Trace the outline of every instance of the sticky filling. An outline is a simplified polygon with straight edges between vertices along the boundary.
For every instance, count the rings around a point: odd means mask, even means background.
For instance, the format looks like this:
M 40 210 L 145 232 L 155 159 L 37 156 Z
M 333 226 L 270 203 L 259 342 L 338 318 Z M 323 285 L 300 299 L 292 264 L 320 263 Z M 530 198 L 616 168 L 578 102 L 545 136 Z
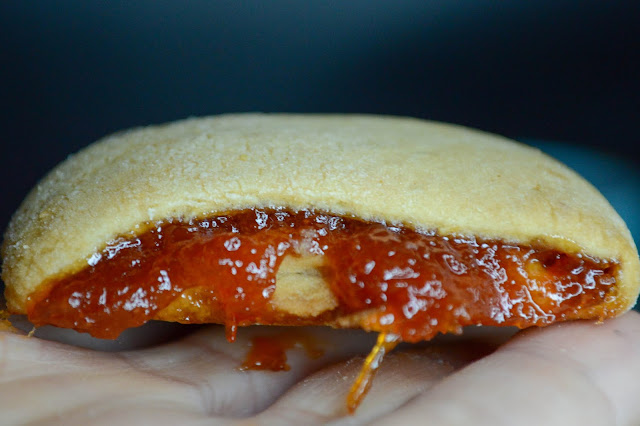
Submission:
M 303 325 L 324 324 L 362 328 L 398 336 L 402 341 L 413 342 L 429 339 L 438 333 L 457 332 L 466 325 L 543 326 L 559 320 L 603 316 L 605 303 L 615 296 L 618 262 L 593 258 L 580 253 L 566 254 L 540 244 L 525 245 L 463 236 L 445 236 L 429 230 L 419 230 L 309 210 L 293 211 L 285 209 L 247 209 L 213 217 L 184 221 L 176 219 L 145 224 L 143 233 L 119 236 L 86 260 L 86 265 L 75 273 L 54 278 L 29 297 L 26 313 L 35 326 L 47 324 L 78 330 L 100 338 L 115 338 L 124 330 L 155 319 L 192 323 L 225 323 L 228 340 L 234 340 L 237 327 L 255 324 Z

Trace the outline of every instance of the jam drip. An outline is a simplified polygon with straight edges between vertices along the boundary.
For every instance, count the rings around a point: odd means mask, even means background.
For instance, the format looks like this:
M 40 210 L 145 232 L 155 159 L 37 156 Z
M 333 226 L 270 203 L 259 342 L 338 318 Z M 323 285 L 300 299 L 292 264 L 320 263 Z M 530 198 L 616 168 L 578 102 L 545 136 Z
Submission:
M 394 349 L 400 341 L 399 336 L 385 333 L 380 333 L 375 346 L 367 357 L 362 367 L 347 396 L 347 409 L 350 414 L 353 414 L 364 398 L 372 385 L 375 375 L 380 367 L 385 355 Z
M 88 259 L 86 267 L 75 273 L 52 280 L 31 296 L 27 307 L 29 319 L 36 325 L 49 324 L 84 331 L 101 338 L 115 338 L 125 329 L 143 324 L 173 302 L 181 298 L 198 307 L 202 314 L 177 318 L 182 322 L 224 322 L 227 326 L 229 340 L 233 340 L 237 326 L 256 324 L 300 324 L 327 323 L 353 314 L 362 328 L 398 335 L 404 341 L 424 341 L 439 332 L 458 331 L 465 325 L 476 324 L 526 327 L 579 317 L 587 311 L 590 316 L 601 315 L 606 298 L 612 296 L 618 264 L 578 254 L 570 255 L 540 246 L 529 246 L 457 236 L 448 236 L 305 210 L 250 209 L 210 218 L 185 222 L 178 220 L 148 223 L 146 232 L 119 237 Z M 285 256 L 302 255 L 324 256 L 322 273 L 338 303 L 338 307 L 315 318 L 300 318 L 278 311 L 272 303 L 278 268 Z
M 239 370 L 258 370 L 281 371 L 289 371 L 290 367 L 287 362 L 286 350 L 293 348 L 303 348 L 310 359 L 319 359 L 324 353 L 320 346 L 311 335 L 296 331 L 298 329 L 293 328 L 287 331 L 274 335 L 258 336 L 252 337 L 250 345 L 251 348 Z

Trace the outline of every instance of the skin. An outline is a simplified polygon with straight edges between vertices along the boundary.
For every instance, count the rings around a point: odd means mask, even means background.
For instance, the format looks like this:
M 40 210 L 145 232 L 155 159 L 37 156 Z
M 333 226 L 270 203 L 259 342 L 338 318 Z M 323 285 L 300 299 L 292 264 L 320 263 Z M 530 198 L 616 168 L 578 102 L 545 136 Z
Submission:
M 246 357 L 252 335 L 289 333 L 282 328 L 256 327 L 240 330 L 235 344 L 226 343 L 222 327 L 210 326 L 201 328 L 151 325 L 125 333 L 119 341 L 107 343 L 89 339 L 78 334 L 44 327 L 33 338 L 11 330 L 0 331 L 0 409 L 3 424 L 57 425 L 116 424 L 184 425 L 355 424 L 396 425 L 426 424 L 439 425 L 634 425 L 640 421 L 640 314 L 633 312 L 601 324 L 588 321 L 559 324 L 543 329 L 531 329 L 514 334 L 508 330 L 472 328 L 462 336 L 446 337 L 415 345 L 403 345 L 387 356 L 366 399 L 353 416 L 346 415 L 345 396 L 376 336 L 357 331 L 305 328 L 324 355 L 314 359 L 298 346 L 288 351 L 289 372 L 241 371 L 236 369 Z M 142 339 L 145 348 L 131 348 Z M 76 345 L 100 348 L 90 350 Z

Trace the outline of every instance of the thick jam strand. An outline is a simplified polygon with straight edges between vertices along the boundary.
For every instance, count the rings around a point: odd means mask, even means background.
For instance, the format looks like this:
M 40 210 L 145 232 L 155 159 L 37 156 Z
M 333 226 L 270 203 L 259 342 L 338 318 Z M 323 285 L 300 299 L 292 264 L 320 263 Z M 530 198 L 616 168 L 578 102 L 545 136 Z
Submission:
M 353 414 L 368 392 L 373 382 L 373 380 L 386 354 L 394 349 L 400 342 L 400 337 L 396 335 L 384 333 L 379 333 L 376 344 L 365 360 L 363 365 L 347 396 L 347 409 L 350 414 Z
M 472 324 L 526 326 L 549 324 L 554 321 L 576 318 L 583 311 L 601 307 L 614 290 L 617 263 L 576 254 L 568 255 L 548 248 L 479 240 L 471 237 L 446 236 L 307 210 L 250 209 L 210 218 L 185 222 L 177 220 L 148 224 L 148 230 L 138 235 L 124 235 L 108 243 L 104 250 L 90 257 L 85 268 L 76 273 L 53 280 L 30 297 L 27 314 L 35 325 L 50 324 L 88 332 L 96 337 L 115 338 L 125 329 L 143 324 L 174 301 L 184 298 L 205 313 L 198 316 L 179 318 L 181 322 L 222 322 L 227 325 L 228 339 L 233 340 L 238 326 L 254 324 L 302 324 L 325 323 L 347 315 L 360 313 L 362 328 L 398 335 L 404 341 L 424 341 L 439 332 L 458 331 L 462 326 Z M 322 273 L 338 302 L 338 308 L 317 318 L 296 318 L 276 310 L 271 302 L 276 286 L 276 274 L 284 256 L 297 256 L 301 254 L 325 257 Z

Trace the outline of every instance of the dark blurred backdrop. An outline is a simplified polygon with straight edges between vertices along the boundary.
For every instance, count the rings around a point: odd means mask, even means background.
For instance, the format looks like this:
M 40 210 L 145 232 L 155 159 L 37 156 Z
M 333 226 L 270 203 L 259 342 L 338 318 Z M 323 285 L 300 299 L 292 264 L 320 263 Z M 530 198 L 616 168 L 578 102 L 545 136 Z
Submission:
M 535 1 L 293 1 L 108 1 L 69 0 L 62 2 L 0 2 L 1 82 L 1 191 L 0 229 L 4 229 L 11 214 L 28 191 L 45 172 L 68 155 L 101 136 L 120 129 L 192 116 L 237 111 L 365 112 L 409 115 L 463 124 L 521 139 L 548 141 L 541 144 L 571 163 L 578 155 L 578 168 L 617 191 L 617 206 L 630 215 L 639 216 L 638 133 L 640 118 L 640 2 L 539 0 Z

